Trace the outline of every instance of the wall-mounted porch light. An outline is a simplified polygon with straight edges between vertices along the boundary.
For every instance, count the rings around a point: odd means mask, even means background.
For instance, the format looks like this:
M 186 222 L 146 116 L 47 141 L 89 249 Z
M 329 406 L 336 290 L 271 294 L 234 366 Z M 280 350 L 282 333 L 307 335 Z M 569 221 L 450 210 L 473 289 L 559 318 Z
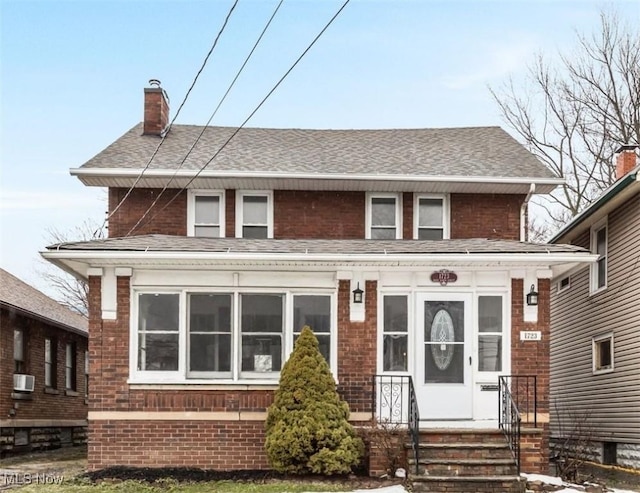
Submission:
M 526 296 L 526 301 L 528 306 L 537 306 L 538 304 L 538 300 L 539 294 L 536 290 L 535 292 L 535 287 L 532 283 L 530 290 L 530 291 Z
M 353 303 L 360 304 L 363 302 L 363 295 L 364 291 L 359 287 L 359 281 L 356 288 L 352 291 L 353 295 Z

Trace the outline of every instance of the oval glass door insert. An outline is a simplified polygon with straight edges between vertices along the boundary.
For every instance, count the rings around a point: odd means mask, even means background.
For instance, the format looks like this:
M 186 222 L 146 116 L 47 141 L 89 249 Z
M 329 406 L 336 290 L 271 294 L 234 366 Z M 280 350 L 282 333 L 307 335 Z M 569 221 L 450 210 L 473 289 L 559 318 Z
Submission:
M 453 320 L 446 310 L 441 309 L 434 315 L 431 327 L 431 351 L 435 364 L 439 370 L 446 370 L 451 363 L 454 355 L 454 345 L 450 344 L 455 341 L 455 336 Z

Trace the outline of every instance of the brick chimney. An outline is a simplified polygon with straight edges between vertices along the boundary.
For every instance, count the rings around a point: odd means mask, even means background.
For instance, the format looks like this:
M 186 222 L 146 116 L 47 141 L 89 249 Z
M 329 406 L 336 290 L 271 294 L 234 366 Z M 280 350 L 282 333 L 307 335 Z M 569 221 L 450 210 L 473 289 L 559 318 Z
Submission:
M 161 136 L 167 127 L 169 122 L 169 99 L 165 91 L 160 86 L 160 81 L 152 78 L 149 82 L 150 87 L 144 89 L 144 118 L 143 135 L 154 135 Z
M 620 179 L 637 166 L 637 158 L 635 150 L 640 146 L 628 144 L 629 145 L 622 145 L 616 152 L 616 180 Z

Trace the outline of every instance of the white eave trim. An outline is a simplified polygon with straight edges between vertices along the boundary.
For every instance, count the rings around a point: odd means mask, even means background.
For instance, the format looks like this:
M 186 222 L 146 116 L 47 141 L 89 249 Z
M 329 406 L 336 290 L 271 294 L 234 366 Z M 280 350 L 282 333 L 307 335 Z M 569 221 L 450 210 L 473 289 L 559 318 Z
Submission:
M 138 262 L 142 261 L 150 264 L 156 261 L 165 261 L 233 262 L 250 262 L 258 265 L 266 262 L 271 263 L 331 263 L 337 266 L 349 263 L 369 263 L 396 264 L 422 262 L 426 263 L 445 262 L 454 264 L 458 262 L 550 264 L 554 263 L 595 262 L 599 256 L 587 252 L 561 253 L 548 251 L 544 253 L 460 253 L 442 254 L 438 253 L 424 254 L 353 254 L 329 253 L 315 254 L 311 253 L 297 254 L 272 253 L 204 252 L 132 251 L 66 251 L 60 250 L 40 252 L 45 259 L 52 260 L 96 261 L 104 260 L 121 262 L 124 266 L 127 260 Z
M 247 172 L 212 170 L 205 170 L 198 174 L 198 179 L 281 180 L 295 180 L 369 182 L 412 182 L 466 184 L 523 185 L 528 189 L 533 182 L 544 189 L 553 188 L 564 183 L 564 178 L 509 177 L 430 175 L 380 174 L 310 173 L 270 172 Z M 143 173 L 142 169 L 82 168 L 71 168 L 70 174 L 77 177 L 86 184 L 91 184 L 90 178 L 117 179 L 137 179 L 142 173 L 144 179 L 178 179 L 192 178 L 197 174 L 197 170 L 147 170 Z

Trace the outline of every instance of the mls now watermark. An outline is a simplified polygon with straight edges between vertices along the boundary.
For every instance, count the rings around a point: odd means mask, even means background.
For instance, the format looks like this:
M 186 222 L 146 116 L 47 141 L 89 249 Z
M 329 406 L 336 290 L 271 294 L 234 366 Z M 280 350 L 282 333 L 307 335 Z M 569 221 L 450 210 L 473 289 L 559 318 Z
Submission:
M 10 485 L 57 485 L 62 484 L 64 480 L 64 476 L 58 474 L 45 472 L 41 473 L 24 473 L 16 471 L 3 471 L 0 475 L 0 484 L 5 486 Z

